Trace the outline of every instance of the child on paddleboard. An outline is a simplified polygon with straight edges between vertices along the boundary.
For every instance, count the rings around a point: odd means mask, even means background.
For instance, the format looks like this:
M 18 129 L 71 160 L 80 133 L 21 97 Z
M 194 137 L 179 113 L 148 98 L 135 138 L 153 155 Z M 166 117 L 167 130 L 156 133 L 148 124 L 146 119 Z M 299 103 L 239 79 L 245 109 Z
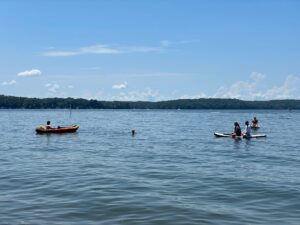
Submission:
M 249 121 L 247 121 L 245 122 L 245 126 L 246 126 L 244 131 L 244 135 L 246 138 L 251 136 L 251 128 L 249 124 Z

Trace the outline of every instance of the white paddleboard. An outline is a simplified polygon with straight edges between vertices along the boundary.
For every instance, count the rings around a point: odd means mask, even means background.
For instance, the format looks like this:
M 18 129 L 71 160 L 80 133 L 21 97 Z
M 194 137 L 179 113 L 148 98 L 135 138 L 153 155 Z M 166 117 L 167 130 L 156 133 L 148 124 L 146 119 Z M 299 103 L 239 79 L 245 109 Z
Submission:
M 236 138 L 247 138 L 245 139 L 250 138 L 263 138 L 268 136 L 265 134 L 254 134 L 256 135 L 252 135 L 248 137 L 244 136 L 245 137 L 241 136 L 239 136 L 233 137 Z M 222 133 L 216 132 L 213 134 L 217 137 L 228 137 L 234 138 L 231 136 L 233 135 L 230 133 Z

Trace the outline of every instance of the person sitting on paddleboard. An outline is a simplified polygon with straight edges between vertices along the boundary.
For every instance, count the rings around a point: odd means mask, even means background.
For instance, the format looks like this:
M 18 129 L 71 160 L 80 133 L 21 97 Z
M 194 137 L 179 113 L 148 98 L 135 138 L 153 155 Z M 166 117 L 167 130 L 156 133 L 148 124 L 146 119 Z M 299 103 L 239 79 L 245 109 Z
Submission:
M 48 121 L 47 122 L 46 128 L 49 129 L 53 128 L 51 127 L 50 124 L 52 122 Z
M 234 125 L 234 133 L 232 135 L 233 137 L 238 136 L 238 137 L 242 136 L 242 134 L 240 126 L 238 122 L 235 122 Z
M 251 135 L 251 127 L 249 126 L 249 122 L 247 121 L 245 122 L 246 128 L 245 126 L 244 136 L 246 137 L 250 137 Z
M 252 127 L 257 127 L 258 125 L 258 121 L 256 117 L 254 117 L 254 119 L 252 121 Z

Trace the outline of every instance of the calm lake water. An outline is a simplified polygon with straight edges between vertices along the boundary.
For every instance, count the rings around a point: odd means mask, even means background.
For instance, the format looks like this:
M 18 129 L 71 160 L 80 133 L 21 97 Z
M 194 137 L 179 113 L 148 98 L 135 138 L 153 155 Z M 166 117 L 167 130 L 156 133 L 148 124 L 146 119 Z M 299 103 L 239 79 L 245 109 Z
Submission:
M 0 110 L 1 137 L 0 150 L 0 224 L 74 224 L 78 225 L 99 224 L 153 224 L 157 225 L 196 224 L 225 224 L 300 225 L 300 111 L 232 111 L 118 110 L 73 110 L 70 114 L 70 110 Z M 235 141 L 229 138 L 214 138 L 214 131 L 228 132 L 232 130 L 234 121 L 242 122 L 257 116 L 262 126 L 258 133 L 264 133 L 269 136 L 265 139 Z M 77 124 L 81 127 L 77 133 L 59 135 L 36 135 L 33 129 L 51 119 L 53 126 Z M 131 136 L 131 128 L 136 130 L 135 138 Z

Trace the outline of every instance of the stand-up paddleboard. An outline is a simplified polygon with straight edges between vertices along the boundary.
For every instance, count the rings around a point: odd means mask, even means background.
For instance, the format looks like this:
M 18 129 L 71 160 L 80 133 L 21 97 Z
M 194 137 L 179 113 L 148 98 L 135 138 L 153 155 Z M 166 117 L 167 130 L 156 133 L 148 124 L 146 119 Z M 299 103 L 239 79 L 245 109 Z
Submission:
M 213 134 L 217 137 L 232 137 L 232 134 L 230 133 L 220 133 L 216 132 Z
M 268 136 L 264 134 L 258 134 L 252 135 L 248 137 L 244 136 L 237 136 L 233 137 L 231 133 L 222 133 L 216 132 L 213 134 L 217 137 L 223 137 L 238 138 L 247 138 L 245 139 L 252 138 L 264 138 Z
M 265 134 L 254 134 L 256 135 L 252 135 L 248 137 L 249 136 L 244 136 L 242 137 L 246 139 L 255 138 L 265 138 L 268 136 Z

